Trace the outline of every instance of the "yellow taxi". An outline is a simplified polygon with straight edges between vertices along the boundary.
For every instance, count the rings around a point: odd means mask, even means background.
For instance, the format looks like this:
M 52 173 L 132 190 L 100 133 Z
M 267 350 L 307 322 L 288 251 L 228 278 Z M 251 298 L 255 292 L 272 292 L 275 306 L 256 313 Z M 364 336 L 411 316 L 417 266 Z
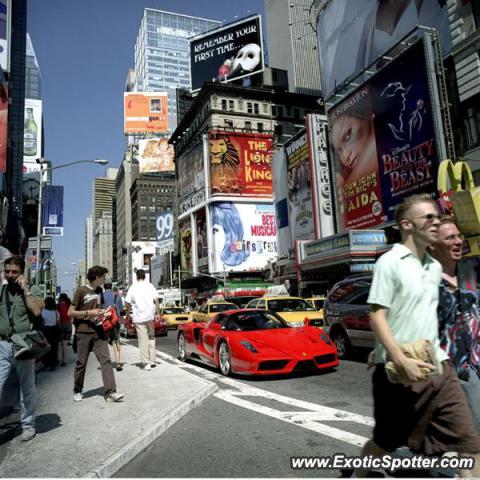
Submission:
M 227 302 L 224 300 L 209 300 L 204 304 L 198 307 L 190 313 L 190 317 L 193 322 L 206 322 L 210 320 L 215 314 L 229 310 L 239 309 L 237 305 L 233 303 Z
M 321 318 L 323 319 L 324 318 L 323 307 L 326 297 L 324 296 L 315 296 L 313 297 L 305 298 L 305 300 L 309 303 L 321 314 Z
M 323 326 L 323 315 L 319 312 L 309 303 L 302 298 L 285 295 L 269 295 L 268 293 L 261 298 L 252 300 L 247 304 L 246 308 L 260 309 L 273 311 L 283 318 L 290 326 L 299 327 L 304 326 L 304 319 L 308 318 L 311 326 Z
M 185 312 L 183 308 L 174 306 L 168 307 L 170 306 L 160 307 L 160 317 L 164 319 L 168 328 L 177 328 L 179 324 L 188 323 L 190 320 L 189 314 Z

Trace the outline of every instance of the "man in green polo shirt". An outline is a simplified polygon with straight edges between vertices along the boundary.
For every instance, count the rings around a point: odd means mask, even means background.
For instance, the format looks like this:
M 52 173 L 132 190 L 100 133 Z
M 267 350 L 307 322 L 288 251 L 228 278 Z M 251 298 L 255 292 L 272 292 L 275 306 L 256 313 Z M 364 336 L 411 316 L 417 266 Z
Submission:
M 29 290 L 24 275 L 25 263 L 22 257 L 14 256 L 4 260 L 4 270 L 7 283 L 0 287 L 0 398 L 11 370 L 15 369 L 20 388 L 20 404 L 21 408 L 20 421 L 22 429 L 21 441 L 28 441 L 35 437 L 35 412 L 36 402 L 35 379 L 35 360 L 15 360 L 12 344 L 10 338 L 13 333 L 22 333 L 32 329 L 31 317 L 40 315 L 43 308 L 40 288 L 34 286 Z
M 412 451 L 426 455 L 441 455 L 449 450 L 476 458 L 476 464 L 473 470 L 460 472 L 466 476 L 480 477 L 480 439 L 474 427 L 472 416 L 455 372 L 447 360 L 448 356 L 440 347 L 438 336 L 438 322 L 437 309 L 442 266 L 428 254 L 427 247 L 438 240 L 439 215 L 434 202 L 429 195 L 422 194 L 409 197 L 397 209 L 395 219 L 401 233 L 402 241 L 381 257 L 376 264 L 368 301 L 372 306 L 370 317 L 371 326 L 376 335 L 374 361 L 376 365 L 373 377 L 374 414 L 375 422 L 373 440 L 368 441 L 363 448 L 362 457 L 382 457 L 402 446 L 408 446 Z M 435 369 L 433 364 L 407 357 L 400 344 L 410 344 L 420 340 L 427 340 L 431 343 L 438 362 L 442 362 L 440 368 Z M 405 383 L 392 383 L 387 376 L 384 364 L 390 360 L 405 379 Z M 356 472 L 358 476 L 366 476 L 368 468 L 359 468 Z

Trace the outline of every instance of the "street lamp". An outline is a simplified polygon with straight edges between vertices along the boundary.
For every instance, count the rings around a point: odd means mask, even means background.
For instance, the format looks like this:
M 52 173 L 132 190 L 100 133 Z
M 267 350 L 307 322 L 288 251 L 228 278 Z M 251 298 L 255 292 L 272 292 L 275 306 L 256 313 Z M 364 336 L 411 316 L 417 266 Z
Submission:
M 37 158 L 36 163 L 40 165 L 39 195 L 37 229 L 36 256 L 36 269 L 35 284 L 39 286 L 40 274 L 39 276 L 40 260 L 41 238 L 42 214 L 43 192 L 43 173 L 46 171 L 50 171 L 82 163 L 92 163 L 104 166 L 108 164 L 108 160 L 103 159 L 87 160 L 79 160 L 63 164 L 45 168 L 42 168 L 47 161 L 43 158 Z

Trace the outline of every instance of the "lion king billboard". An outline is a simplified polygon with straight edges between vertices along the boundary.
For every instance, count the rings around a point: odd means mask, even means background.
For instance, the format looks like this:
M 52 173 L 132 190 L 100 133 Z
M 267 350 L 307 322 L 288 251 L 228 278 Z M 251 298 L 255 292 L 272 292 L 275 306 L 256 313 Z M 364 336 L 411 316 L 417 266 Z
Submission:
M 235 196 L 270 197 L 272 193 L 272 174 L 271 170 L 273 139 L 272 135 L 256 133 L 249 134 L 219 131 L 209 131 L 209 152 L 210 186 L 212 196 L 218 194 Z

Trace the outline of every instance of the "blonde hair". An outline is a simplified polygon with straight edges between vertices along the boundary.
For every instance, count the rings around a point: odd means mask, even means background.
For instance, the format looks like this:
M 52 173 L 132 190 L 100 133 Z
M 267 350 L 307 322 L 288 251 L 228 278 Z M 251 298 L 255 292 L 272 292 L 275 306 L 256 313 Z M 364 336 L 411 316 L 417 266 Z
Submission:
M 435 206 L 436 206 L 435 202 L 429 194 L 424 193 L 422 194 L 415 194 L 408 197 L 404 198 L 403 202 L 399 204 L 396 208 L 395 213 L 395 221 L 398 226 L 400 226 L 401 221 L 405 219 L 408 211 L 415 205 L 419 203 L 430 203 Z

